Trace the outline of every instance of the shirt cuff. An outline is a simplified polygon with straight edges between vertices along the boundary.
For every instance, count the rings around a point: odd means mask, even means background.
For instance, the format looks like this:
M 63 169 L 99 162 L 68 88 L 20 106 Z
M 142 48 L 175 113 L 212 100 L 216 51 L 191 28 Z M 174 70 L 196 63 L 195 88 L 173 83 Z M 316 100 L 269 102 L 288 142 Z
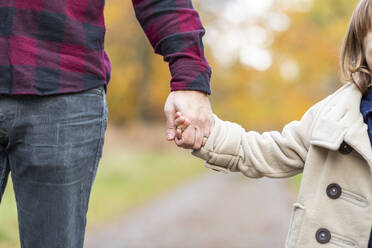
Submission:
M 210 85 L 211 69 L 207 62 L 200 61 L 194 61 L 190 59 L 185 58 L 183 59 L 178 59 L 170 65 L 170 69 L 172 77 L 170 84 L 171 84 L 171 91 L 186 90 L 195 90 L 199 91 L 204 92 L 210 95 L 211 93 Z

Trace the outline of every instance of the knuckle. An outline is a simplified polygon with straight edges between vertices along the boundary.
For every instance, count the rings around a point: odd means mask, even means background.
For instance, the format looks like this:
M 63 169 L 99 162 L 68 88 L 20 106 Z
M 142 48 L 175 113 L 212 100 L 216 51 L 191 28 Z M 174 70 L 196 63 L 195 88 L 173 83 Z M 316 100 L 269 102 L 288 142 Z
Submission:
M 192 145 L 193 143 L 193 139 L 189 136 L 185 136 L 187 137 L 183 137 L 185 138 L 183 139 L 185 144 Z
M 182 143 L 178 143 L 177 146 L 181 148 L 183 148 L 184 144 Z
M 190 140 L 191 136 L 189 131 L 188 130 L 187 128 L 183 133 L 183 135 L 182 135 L 184 140 Z
M 181 144 L 183 143 L 181 139 L 177 138 L 174 140 L 177 146 L 183 145 Z

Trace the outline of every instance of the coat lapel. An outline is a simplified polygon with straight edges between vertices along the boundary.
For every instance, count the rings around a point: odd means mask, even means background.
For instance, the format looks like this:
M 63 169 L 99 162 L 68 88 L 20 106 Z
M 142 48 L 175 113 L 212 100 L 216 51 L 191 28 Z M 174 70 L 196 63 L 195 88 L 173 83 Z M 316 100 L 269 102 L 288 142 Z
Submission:
M 371 145 L 367 131 L 368 129 L 367 125 L 364 123 L 363 118 L 360 112 L 360 104 L 362 95 L 358 88 L 350 82 L 334 93 L 320 110 L 318 117 L 315 122 L 312 132 L 310 144 L 314 145 L 321 146 L 331 150 L 338 150 L 342 142 L 344 141 L 360 154 L 368 163 L 372 168 L 372 152 Z

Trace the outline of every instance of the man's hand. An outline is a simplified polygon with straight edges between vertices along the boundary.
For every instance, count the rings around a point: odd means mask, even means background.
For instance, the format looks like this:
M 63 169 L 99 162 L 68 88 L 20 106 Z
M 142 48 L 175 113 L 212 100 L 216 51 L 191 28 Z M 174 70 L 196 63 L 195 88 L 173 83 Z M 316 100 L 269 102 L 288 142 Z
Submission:
M 190 124 L 190 121 L 185 117 L 184 117 L 182 113 L 178 112 L 177 111 L 175 120 L 176 132 L 175 143 L 178 144 L 182 138 L 183 134 L 189 127 L 192 128 Z M 208 139 L 208 137 L 204 136 L 202 142 L 202 146 L 203 146 L 207 143 Z M 214 123 L 214 119 L 211 124 L 210 131 L 211 132 L 213 132 Z M 195 144 L 195 141 L 194 142 Z M 194 144 L 193 145 L 194 147 Z
M 212 111 L 208 96 L 207 94 L 197 91 L 172 91 L 169 95 L 165 104 L 164 110 L 167 122 L 167 139 L 170 141 L 175 139 L 177 146 L 189 149 L 199 150 L 203 144 L 203 138 L 209 137 L 211 128 L 213 121 Z M 176 139 L 176 127 L 175 122 L 176 116 L 176 112 L 181 112 L 190 123 L 190 126 L 182 134 L 182 139 Z

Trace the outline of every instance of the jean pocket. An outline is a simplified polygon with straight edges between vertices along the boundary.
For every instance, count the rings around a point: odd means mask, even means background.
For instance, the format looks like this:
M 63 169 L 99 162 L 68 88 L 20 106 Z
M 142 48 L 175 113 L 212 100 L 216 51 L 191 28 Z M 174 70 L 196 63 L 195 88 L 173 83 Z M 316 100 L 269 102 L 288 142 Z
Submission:
M 103 96 L 105 93 L 104 86 L 101 86 L 87 90 L 81 93 L 86 94 L 95 94 L 101 96 Z

